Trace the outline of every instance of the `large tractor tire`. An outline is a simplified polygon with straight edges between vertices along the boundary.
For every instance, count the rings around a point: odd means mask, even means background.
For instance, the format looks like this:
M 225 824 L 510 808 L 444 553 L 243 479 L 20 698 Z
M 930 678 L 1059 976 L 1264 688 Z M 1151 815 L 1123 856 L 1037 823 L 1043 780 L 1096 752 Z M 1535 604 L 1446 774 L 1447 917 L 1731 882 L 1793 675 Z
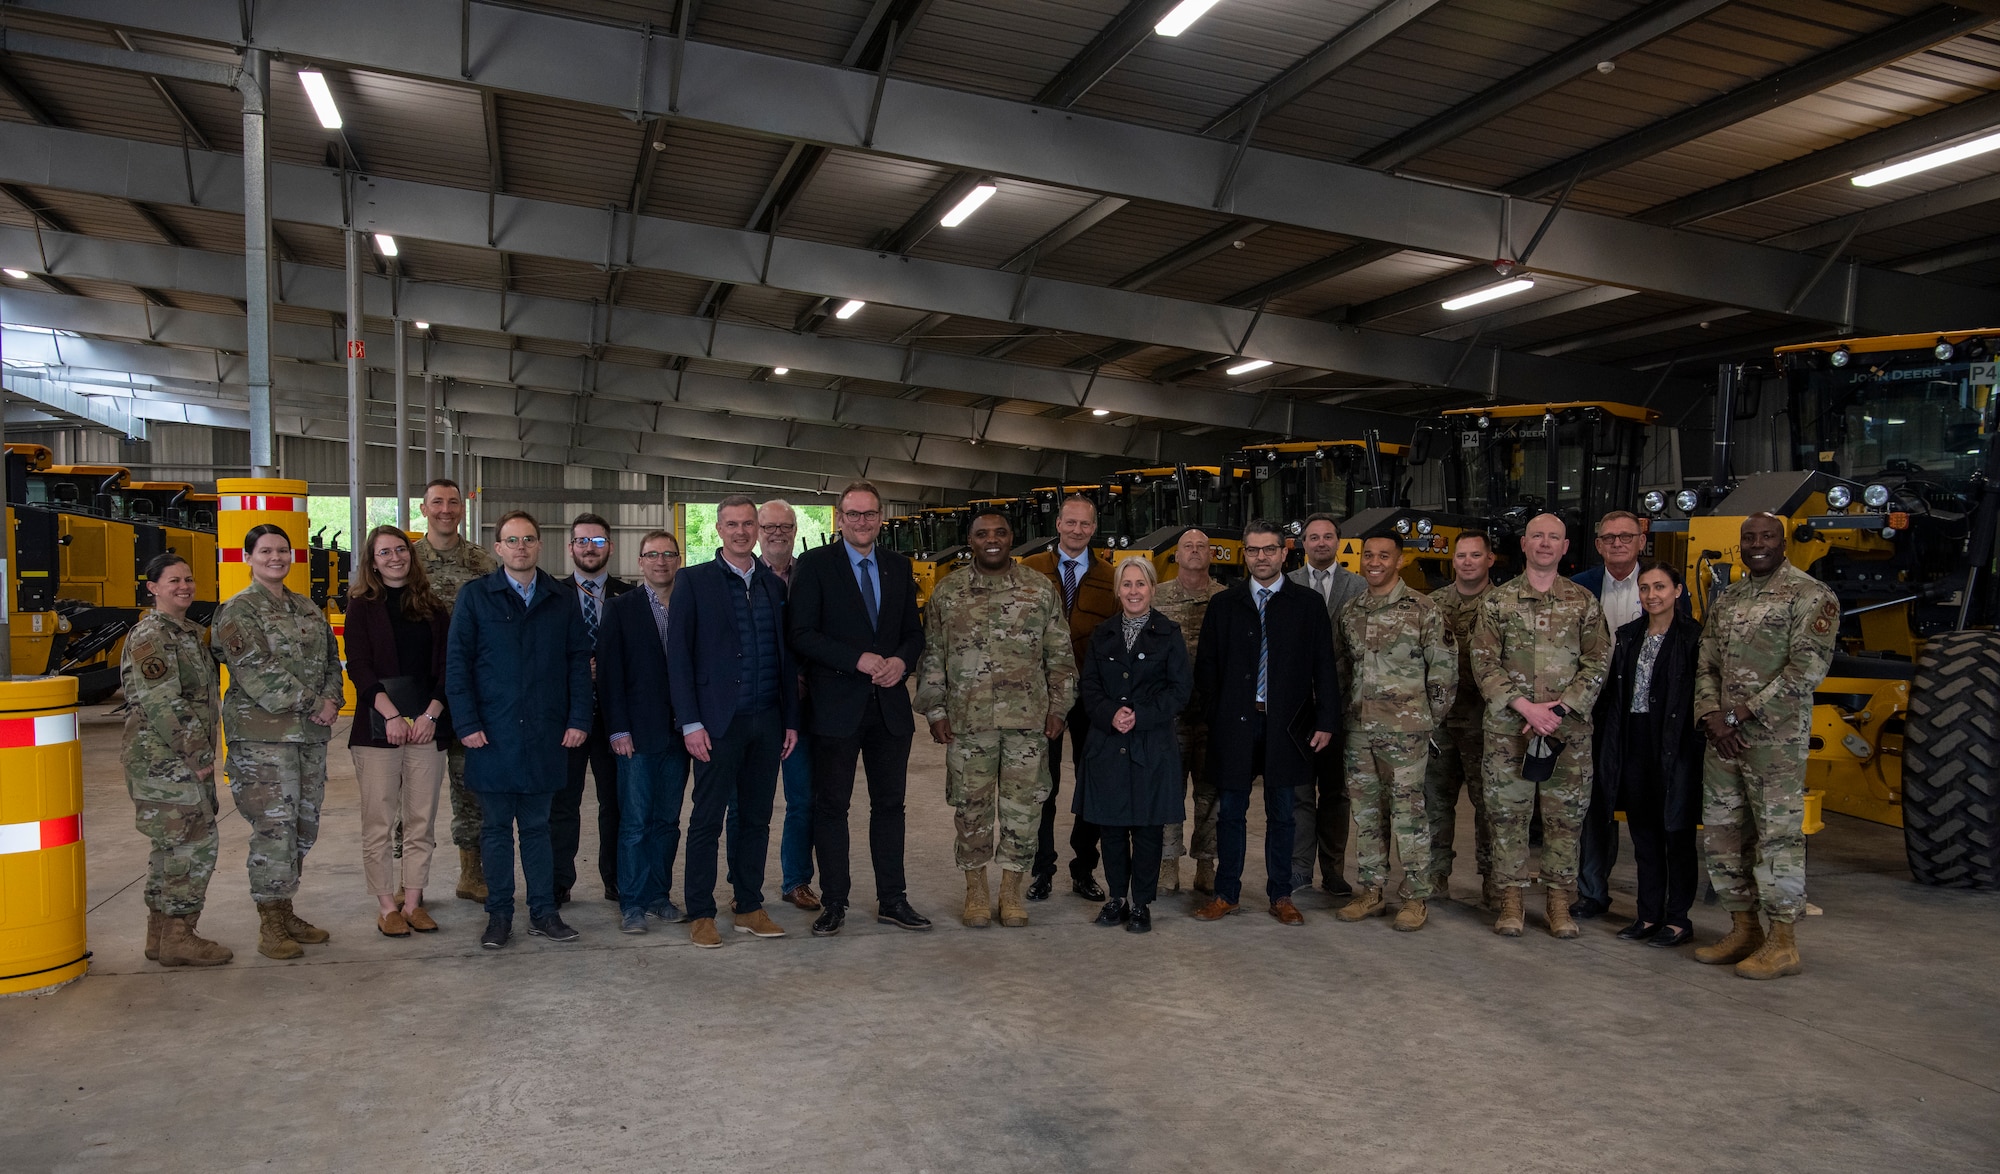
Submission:
M 1953 887 L 2000 888 L 2000 631 L 1958 631 L 1928 640 L 1911 684 L 1905 734 L 1902 785 L 1906 847 L 1911 873 L 1919 883 Z

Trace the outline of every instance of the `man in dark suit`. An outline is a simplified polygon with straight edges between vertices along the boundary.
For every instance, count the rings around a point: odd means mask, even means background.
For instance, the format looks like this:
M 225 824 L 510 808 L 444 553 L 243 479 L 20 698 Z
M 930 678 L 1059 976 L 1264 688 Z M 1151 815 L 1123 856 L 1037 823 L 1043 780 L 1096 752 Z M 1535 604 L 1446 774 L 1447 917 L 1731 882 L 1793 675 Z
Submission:
M 1195 667 L 1196 693 L 1205 707 L 1210 737 L 1208 767 L 1220 794 L 1215 895 L 1193 915 L 1211 922 L 1238 911 L 1247 840 L 1247 814 L 1252 780 L 1264 779 L 1265 845 L 1269 913 L 1288 927 L 1304 924 L 1292 898 L 1293 788 L 1313 781 L 1313 755 L 1333 742 L 1340 729 L 1340 700 L 1331 631 L 1323 598 L 1283 579 L 1284 541 L 1275 524 L 1255 520 L 1243 530 L 1243 553 L 1250 576 L 1215 597 L 1204 620 Z
M 878 902 L 877 921 L 913 930 L 927 930 L 932 925 L 908 904 L 904 868 L 906 775 L 915 725 L 904 681 L 924 650 L 910 559 L 875 544 L 883 521 L 880 492 L 867 481 L 856 481 L 843 491 L 835 508 L 842 541 L 810 550 L 797 560 L 791 581 L 788 628 L 793 649 L 805 672 L 806 720 L 813 758 L 813 834 L 822 880 L 821 909 L 812 929 L 814 936 L 832 936 L 841 930 L 851 890 L 849 814 L 857 757 L 865 764 L 870 802 L 869 845 Z
M 551 798 L 563 788 L 565 751 L 583 745 L 594 708 L 589 670 L 590 648 L 582 620 L 553 578 L 537 569 L 541 538 L 536 521 L 518 510 L 499 519 L 494 550 L 503 568 L 464 585 L 454 609 L 447 654 L 447 695 L 454 732 L 467 751 L 467 787 L 479 796 L 482 813 L 481 852 L 488 888 L 483 948 L 501 949 L 510 938 L 514 904 L 514 838 L 518 827 L 521 868 L 527 883 L 531 932 L 557 942 L 573 942 L 580 936 L 560 919 L 555 901 L 549 820 Z
M 555 797 L 550 816 L 557 903 L 568 903 L 576 880 L 575 860 L 580 844 L 580 813 L 586 765 L 593 777 L 598 804 L 599 853 L 597 862 L 606 900 L 618 900 L 617 857 L 620 820 L 616 757 L 611 750 L 601 708 L 597 712 L 586 742 L 569 753 L 565 788 Z M 582 618 L 595 650 L 607 601 L 631 590 L 632 584 L 609 574 L 608 567 L 614 549 L 608 523 L 599 515 L 583 512 L 572 521 L 568 548 L 574 573 L 558 582 Z
M 684 569 L 677 578 L 668 616 L 668 663 L 673 712 L 694 765 L 694 798 L 688 838 L 684 891 L 692 944 L 704 948 L 720 947 L 715 899 L 718 842 L 729 802 L 735 798 L 739 823 L 732 901 L 734 929 L 760 937 L 781 937 L 785 932 L 764 912 L 762 888 L 769 846 L 770 825 L 780 764 L 795 749 L 798 727 L 797 671 L 786 640 L 786 587 L 753 553 L 758 536 L 756 503 L 745 495 L 731 495 L 718 504 L 717 531 L 723 543 L 714 560 Z
M 1310 889 L 1316 859 L 1325 891 L 1336 896 L 1351 896 L 1353 891 L 1344 875 L 1344 860 L 1351 819 L 1351 804 L 1346 790 L 1344 740 L 1337 741 L 1314 757 L 1314 782 L 1294 788 L 1294 889 Z M 1325 600 L 1331 628 L 1337 629 L 1342 608 L 1368 590 L 1363 576 L 1338 565 L 1341 540 L 1338 520 L 1323 511 L 1307 516 L 1301 537 L 1306 563 L 1287 574 L 1288 581 L 1307 587 Z
M 618 757 L 619 825 L 618 885 L 622 933 L 647 933 L 647 917 L 668 923 L 681 921 L 682 913 L 670 898 L 673 868 L 680 840 L 680 815 L 691 764 L 672 718 L 671 692 L 665 651 L 671 590 L 682 559 L 676 538 L 666 530 L 654 530 L 640 540 L 642 588 L 621 595 L 606 605 L 599 631 L 597 685 L 601 721 L 611 731 L 608 743 Z
M 1069 620 L 1073 655 L 1078 665 L 1085 664 L 1090 639 L 1097 626 L 1120 610 L 1108 562 L 1095 558 L 1088 547 L 1097 527 L 1097 507 L 1088 497 L 1072 496 L 1064 500 L 1058 512 L 1056 544 L 1021 560 L 1021 565 L 1048 576 Z M 1061 780 L 1062 745 L 1066 733 L 1070 741 L 1073 774 L 1080 782 L 1090 718 L 1079 696 L 1065 717 L 1064 731 L 1050 740 L 1048 760 L 1051 786 L 1042 808 L 1032 880 L 1026 894 L 1028 901 L 1045 900 L 1050 894 L 1057 861 L 1053 832 Z M 1104 901 L 1107 895 L 1093 878 L 1099 855 L 1099 834 L 1095 825 L 1077 815 L 1070 838 L 1073 857 L 1070 866 L 1074 893 L 1091 901 Z

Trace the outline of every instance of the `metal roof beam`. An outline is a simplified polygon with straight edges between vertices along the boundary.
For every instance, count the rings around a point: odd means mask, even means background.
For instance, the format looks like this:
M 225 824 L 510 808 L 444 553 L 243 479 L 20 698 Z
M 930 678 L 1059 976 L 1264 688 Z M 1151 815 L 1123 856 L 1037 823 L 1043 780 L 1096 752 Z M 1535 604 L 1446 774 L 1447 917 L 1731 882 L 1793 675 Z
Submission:
M 699 42 L 687 42 L 676 77 L 676 42 L 619 26 L 541 11 L 449 0 L 402 0 L 366 22 L 326 5 L 283 5 L 256 12 L 256 41 L 273 50 L 460 85 L 462 31 L 477 85 L 646 114 L 662 113 L 677 90 L 680 119 L 761 135 L 862 150 L 1184 207 L 1212 209 L 1221 178 L 1236 167 L 1227 213 L 1470 259 L 1488 259 L 1523 243 L 1501 239 L 1500 225 L 1511 218 L 1520 238 L 1533 231 L 1531 219 L 1507 216 L 1509 197 L 1264 150 L 1184 132 L 1065 112 L 892 77 L 884 80 L 871 145 L 865 145 L 879 81 L 875 74 Z M 1863 267 L 1841 282 L 1814 282 L 1821 259 L 1571 208 L 1551 226 L 1534 256 L 1537 269 L 1589 282 L 1649 290 L 1827 322 L 1852 320 L 1853 329 L 1870 333 L 1972 326 L 2000 319 L 2000 293 Z M 17 0 L 17 7 L 228 44 L 241 38 L 241 8 L 224 0 Z M 646 79 L 636 104 L 633 78 Z
M 1152 34 L 1154 26 L 1178 5 L 1179 0 L 1129 0 L 1128 4 L 1050 81 L 1035 96 L 1035 103 L 1061 108 L 1071 107 Z
M 1573 312 L 1633 296 L 1640 291 L 1607 286 L 1596 286 L 1557 295 L 1540 301 L 1503 310 L 1427 332 L 1429 337 L 1459 340 L 1489 331 L 1495 331 Z
M 1205 127 L 1203 134 L 1225 138 L 1235 138 L 1253 117 L 1260 118 L 1292 102 L 1435 7 L 1442 0 L 1388 0 L 1301 59 Z
M 1766 239 L 1763 243 L 1786 249 L 1810 249 L 1848 239 L 1850 232 L 1858 237 L 1976 206 L 2000 199 L 2000 175 L 1991 175 L 1827 220 Z

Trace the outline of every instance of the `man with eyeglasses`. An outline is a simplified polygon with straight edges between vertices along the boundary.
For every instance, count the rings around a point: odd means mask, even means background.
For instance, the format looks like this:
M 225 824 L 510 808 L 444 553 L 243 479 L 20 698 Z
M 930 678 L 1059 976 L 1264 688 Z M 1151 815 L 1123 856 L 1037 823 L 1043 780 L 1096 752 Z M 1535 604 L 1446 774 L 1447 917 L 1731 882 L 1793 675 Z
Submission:
M 453 730 L 467 751 L 467 785 L 479 795 L 483 812 L 482 855 L 489 891 L 485 906 L 489 916 L 480 944 L 487 949 L 502 949 L 510 939 L 514 906 L 514 840 L 518 828 L 521 869 L 527 884 L 531 932 L 559 943 L 575 942 L 579 934 L 563 922 L 556 908 L 550 822 L 551 798 L 564 787 L 568 751 L 583 746 L 595 712 L 590 670 L 591 644 L 582 619 L 554 578 L 536 568 L 542 544 L 535 518 L 516 510 L 498 520 L 494 550 L 504 568 L 465 586 L 454 609 L 447 650 L 447 697 Z
M 1610 633 L 1643 615 L 1638 596 L 1639 563 L 1646 539 L 1640 519 L 1629 511 L 1611 511 L 1598 522 L 1595 545 L 1602 562 L 1573 576 L 1571 580 L 1597 596 Z M 1569 910 L 1576 919 L 1594 919 L 1609 910 L 1608 875 L 1618 859 L 1618 831 L 1611 802 L 1597 802 L 1595 794 L 1579 833 L 1578 897 Z M 1690 592 L 1682 592 L 1679 602 L 1683 613 L 1691 615 Z
M 575 860 L 581 841 L 580 813 L 586 766 L 592 775 L 598 803 L 599 852 L 597 862 L 606 900 L 619 901 L 617 861 L 620 820 L 616 756 L 612 751 L 602 712 L 598 707 L 587 741 L 569 754 L 566 786 L 554 801 L 550 821 L 558 905 L 568 903 L 577 878 Z M 594 513 L 582 513 L 571 522 L 568 550 L 573 572 L 559 583 L 583 620 L 593 648 L 592 675 L 596 675 L 595 651 L 606 605 L 632 588 L 632 583 L 609 574 L 609 562 L 615 550 L 607 520 Z
M 869 799 L 869 846 L 880 922 L 919 932 L 932 926 L 907 901 L 904 859 L 907 768 L 915 727 L 905 680 L 922 655 L 924 644 L 910 559 L 876 544 L 883 521 L 880 491 L 867 481 L 855 481 L 842 491 L 835 512 L 842 540 L 808 551 L 797 560 L 790 591 L 788 632 L 805 678 L 805 724 L 813 758 L 813 844 L 820 860 L 824 904 L 811 930 L 815 936 L 834 936 L 842 929 L 851 890 L 849 815 L 858 758 L 865 766 Z
M 426 484 L 421 508 L 428 530 L 412 547 L 438 597 L 451 612 L 464 585 L 500 569 L 493 554 L 474 541 L 466 541 L 459 532 L 466 513 L 460 485 L 448 478 L 437 478 Z M 451 836 L 460 858 L 460 873 L 455 895 L 459 898 L 483 903 L 487 896 L 480 847 L 482 817 L 476 796 L 465 785 L 465 749 L 453 740 L 446 751 L 451 811 Z
M 811 888 L 813 876 L 813 778 L 811 754 L 801 752 L 787 756 L 780 767 L 786 807 L 780 842 L 781 899 L 804 911 L 818 911 L 822 904 Z M 773 499 L 758 508 L 759 553 L 762 563 L 791 590 L 797 564 L 794 559 L 798 530 L 797 511 L 784 499 Z M 725 832 L 725 844 L 733 845 L 736 840 L 736 816 L 733 808 Z
M 622 933 L 648 933 L 648 917 L 668 924 L 683 920 L 681 910 L 670 900 L 673 868 L 680 842 L 680 815 L 691 763 L 674 724 L 665 647 L 671 594 L 681 559 L 678 542 L 670 531 L 654 530 L 641 538 L 639 559 L 644 588 L 625 593 L 605 606 L 598 648 L 597 687 L 600 713 L 610 731 L 610 746 L 618 758 L 619 816 L 618 887 Z

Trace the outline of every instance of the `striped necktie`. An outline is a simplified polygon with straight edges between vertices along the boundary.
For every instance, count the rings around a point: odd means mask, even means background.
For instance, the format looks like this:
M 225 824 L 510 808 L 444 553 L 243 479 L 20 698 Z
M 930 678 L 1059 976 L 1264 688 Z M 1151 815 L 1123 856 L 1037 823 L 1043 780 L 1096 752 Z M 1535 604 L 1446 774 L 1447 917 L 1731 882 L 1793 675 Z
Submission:
M 593 648 L 595 647 L 600 616 L 597 584 L 591 580 L 582 580 L 579 584 L 581 590 L 583 615 Z
M 1257 593 L 1257 603 L 1260 619 L 1260 650 L 1256 698 L 1260 701 L 1268 701 L 1268 653 L 1269 649 L 1268 632 L 1264 622 L 1266 605 L 1272 593 L 1271 589 L 1260 587 Z
M 1074 560 L 1064 559 L 1064 607 L 1066 613 L 1073 611 L 1075 604 L 1078 584 L 1077 575 L 1078 562 Z

